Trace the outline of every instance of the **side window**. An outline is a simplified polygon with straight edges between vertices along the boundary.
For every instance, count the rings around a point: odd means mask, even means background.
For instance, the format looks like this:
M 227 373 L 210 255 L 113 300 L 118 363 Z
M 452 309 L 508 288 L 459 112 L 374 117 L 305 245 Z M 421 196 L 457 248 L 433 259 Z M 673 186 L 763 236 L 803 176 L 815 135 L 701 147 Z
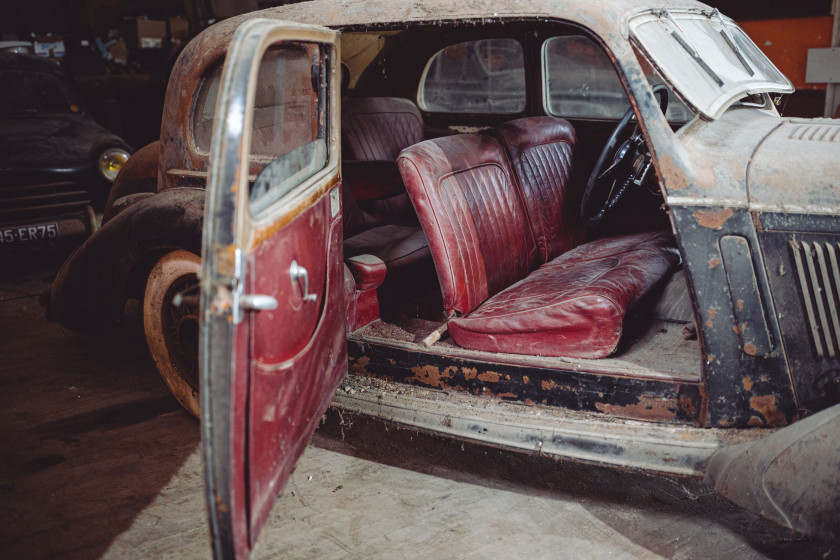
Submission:
M 546 101 L 546 109 L 550 114 L 570 118 L 620 118 L 628 108 L 629 104 L 626 93 L 610 60 L 601 48 L 591 38 L 580 35 L 553 37 L 543 44 L 543 58 Z
M 449 46 L 436 53 L 427 64 L 418 93 L 418 104 L 421 109 L 431 112 L 483 113 L 513 114 L 523 112 L 526 104 L 526 94 L 523 46 L 515 39 L 497 38 L 464 42 Z
M 273 47 L 266 52 L 260 65 L 252 117 L 251 160 L 266 164 L 251 185 L 250 196 L 252 212 L 257 213 L 281 197 L 294 187 L 323 168 L 327 164 L 326 123 L 326 87 L 328 74 L 324 54 L 319 45 L 307 43 L 287 43 Z M 192 119 L 193 138 L 197 148 L 209 152 L 216 102 L 221 74 L 220 65 L 208 74 L 197 96 Z
M 544 88 L 546 109 L 549 114 L 569 118 L 619 119 L 630 106 L 628 98 L 612 63 L 604 51 L 591 38 L 581 35 L 552 37 L 543 44 Z M 666 116 L 670 121 L 685 122 L 691 118 L 692 114 L 681 100 L 669 90 L 669 102 Z M 642 56 L 638 56 L 644 71 L 652 86 L 664 83 Z

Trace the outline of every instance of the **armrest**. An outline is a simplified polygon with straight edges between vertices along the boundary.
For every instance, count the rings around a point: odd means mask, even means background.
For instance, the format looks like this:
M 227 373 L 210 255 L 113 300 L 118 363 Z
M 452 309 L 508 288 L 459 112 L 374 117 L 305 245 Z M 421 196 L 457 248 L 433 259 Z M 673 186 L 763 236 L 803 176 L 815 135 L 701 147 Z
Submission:
M 346 263 L 352 274 L 356 282 L 356 286 L 357 290 L 364 291 L 372 290 L 378 288 L 383 282 L 385 278 L 387 270 L 386 264 L 379 258 L 373 255 L 367 254 L 363 254 L 348 258 Z

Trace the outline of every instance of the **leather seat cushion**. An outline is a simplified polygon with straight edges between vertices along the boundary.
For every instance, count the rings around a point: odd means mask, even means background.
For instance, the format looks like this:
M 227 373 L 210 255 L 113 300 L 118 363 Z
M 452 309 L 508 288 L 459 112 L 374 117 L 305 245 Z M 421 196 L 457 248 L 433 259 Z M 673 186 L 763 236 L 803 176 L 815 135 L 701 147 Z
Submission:
M 423 140 L 423 122 L 421 114 L 415 104 L 408 99 L 388 97 L 346 98 L 342 104 L 342 146 L 347 159 L 368 160 L 395 160 L 402 149 Z
M 621 334 L 625 314 L 640 298 L 664 278 L 680 256 L 669 248 L 674 242 L 668 235 L 646 233 L 601 240 L 582 245 L 542 266 L 522 280 L 490 298 L 468 316 L 449 320 L 449 333 L 460 347 L 493 352 L 579 358 L 603 358 L 616 351 Z

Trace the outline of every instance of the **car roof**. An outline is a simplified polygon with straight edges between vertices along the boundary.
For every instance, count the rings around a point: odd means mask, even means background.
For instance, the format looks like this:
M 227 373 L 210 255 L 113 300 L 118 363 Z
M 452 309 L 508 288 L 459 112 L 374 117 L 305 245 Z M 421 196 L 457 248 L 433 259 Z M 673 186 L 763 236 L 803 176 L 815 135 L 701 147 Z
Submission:
M 653 2 L 649 0 L 516 0 L 466 0 L 459 2 L 448 0 L 424 0 L 406 1 L 384 0 L 316 0 L 270 8 L 244 15 L 244 17 L 265 17 L 283 19 L 332 27 L 354 26 L 377 23 L 434 21 L 465 18 L 546 17 L 569 19 L 597 29 L 614 28 L 631 14 L 652 9 L 712 9 L 708 6 L 693 0 L 668 0 L 664 2 Z

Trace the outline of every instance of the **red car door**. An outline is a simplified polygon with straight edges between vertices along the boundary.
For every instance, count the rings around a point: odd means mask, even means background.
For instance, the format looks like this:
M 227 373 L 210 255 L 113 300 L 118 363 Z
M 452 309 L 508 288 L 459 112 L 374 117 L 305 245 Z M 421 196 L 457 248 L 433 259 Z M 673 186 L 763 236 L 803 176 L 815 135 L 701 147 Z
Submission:
M 275 500 L 312 435 L 346 369 L 341 212 L 339 191 L 338 82 L 337 33 L 327 29 L 257 18 L 242 24 L 235 34 L 228 51 L 219 88 L 211 151 L 202 253 L 200 358 L 202 447 L 205 464 L 206 496 L 216 558 L 244 558 L 249 554 Z

